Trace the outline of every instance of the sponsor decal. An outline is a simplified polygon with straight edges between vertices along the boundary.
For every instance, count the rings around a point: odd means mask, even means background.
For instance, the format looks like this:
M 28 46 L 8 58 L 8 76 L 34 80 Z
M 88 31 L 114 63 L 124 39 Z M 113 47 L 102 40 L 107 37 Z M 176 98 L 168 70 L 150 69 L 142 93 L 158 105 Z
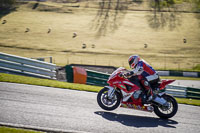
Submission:
M 123 104 L 122 102 L 121 107 L 128 108 L 130 108 L 144 111 L 152 112 L 153 110 L 153 108 L 148 106 L 148 107 L 138 105 L 132 104 L 127 104 L 129 103 L 125 104 Z
M 141 109 L 140 110 L 142 109 L 140 105 L 139 106 L 138 104 L 137 109 Z
M 132 84 L 132 83 L 127 81 L 123 81 L 123 83 L 125 83 L 129 85 L 134 86 L 134 84 Z
M 124 88 L 125 90 L 126 88 L 126 87 L 122 85 L 120 87 Z
M 118 84 L 119 83 L 120 85 L 120 82 L 116 81 L 112 83 L 114 84 Z

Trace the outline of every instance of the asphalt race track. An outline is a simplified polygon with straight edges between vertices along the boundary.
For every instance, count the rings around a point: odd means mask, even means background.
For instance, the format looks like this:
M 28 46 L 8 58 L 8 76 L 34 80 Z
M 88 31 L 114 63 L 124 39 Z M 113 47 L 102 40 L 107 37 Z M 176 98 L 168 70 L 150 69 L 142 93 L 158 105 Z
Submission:
M 179 109 L 177 114 L 171 119 L 167 120 L 163 120 L 159 118 L 153 113 L 144 112 L 140 111 L 122 108 L 118 108 L 117 110 L 110 112 L 102 110 L 97 104 L 96 99 L 97 93 L 79 91 L 38 86 L 19 84 L 12 83 L 0 82 L 0 125 L 4 124 L 17 125 L 28 127 L 32 127 L 40 129 L 48 128 L 68 132 L 79 132 L 106 133 L 175 133 L 200 133 L 200 107 L 187 105 L 179 104 Z
M 198 80 L 176 80 L 176 81 L 170 84 L 170 85 L 174 85 L 177 86 L 175 85 L 188 87 L 196 88 L 200 88 L 200 81 Z

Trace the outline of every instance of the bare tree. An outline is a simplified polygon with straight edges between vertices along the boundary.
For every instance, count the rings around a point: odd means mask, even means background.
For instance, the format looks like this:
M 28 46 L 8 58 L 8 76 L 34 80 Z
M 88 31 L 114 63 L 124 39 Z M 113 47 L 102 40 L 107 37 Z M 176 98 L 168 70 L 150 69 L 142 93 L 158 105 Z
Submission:
M 149 26 L 154 29 L 158 29 L 166 27 L 169 27 L 170 30 L 172 30 L 176 28 L 177 26 L 181 25 L 181 17 L 179 12 L 177 12 L 177 8 L 173 5 L 175 5 L 175 1 L 173 0 L 150 0 L 150 2 L 149 4 L 152 9 L 153 7 L 153 14 L 149 14 L 147 17 L 148 23 L 149 21 Z
M 126 0 L 101 0 L 103 1 L 99 1 L 99 8 L 97 13 L 96 16 L 92 22 L 92 26 L 91 28 L 97 31 L 96 37 L 98 38 L 107 34 L 107 32 L 113 32 L 118 29 L 121 24 L 121 22 L 125 15 L 128 8 L 128 1 Z
M 14 3 L 15 5 L 16 0 L 0 0 L 0 8 L 9 8 L 13 6 Z

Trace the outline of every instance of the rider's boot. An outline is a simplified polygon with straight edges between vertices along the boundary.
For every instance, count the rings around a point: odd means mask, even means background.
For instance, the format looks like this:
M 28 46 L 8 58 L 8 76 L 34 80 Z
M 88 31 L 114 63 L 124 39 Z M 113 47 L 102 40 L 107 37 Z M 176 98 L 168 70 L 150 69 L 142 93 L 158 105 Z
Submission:
M 147 94 L 148 98 L 148 100 L 146 101 L 151 102 L 152 101 L 164 106 L 168 106 L 168 102 L 163 98 L 155 94 L 154 94 L 152 90 L 148 90 L 150 91 L 150 94 Z
M 148 81 L 144 80 L 141 80 L 141 82 L 143 86 L 147 91 L 147 100 L 148 102 L 152 100 L 153 99 L 155 95 L 152 90 L 152 89 L 149 84 Z
M 167 101 L 161 97 L 160 97 L 155 94 L 154 93 L 152 89 L 147 81 L 144 81 L 142 82 L 146 90 L 148 90 L 147 95 L 147 102 L 151 102 L 152 101 L 165 106 L 166 104 L 167 106 Z
M 147 94 L 147 96 L 148 100 L 146 101 L 152 101 L 154 98 L 155 100 L 156 94 L 153 93 L 152 88 L 149 88 Z

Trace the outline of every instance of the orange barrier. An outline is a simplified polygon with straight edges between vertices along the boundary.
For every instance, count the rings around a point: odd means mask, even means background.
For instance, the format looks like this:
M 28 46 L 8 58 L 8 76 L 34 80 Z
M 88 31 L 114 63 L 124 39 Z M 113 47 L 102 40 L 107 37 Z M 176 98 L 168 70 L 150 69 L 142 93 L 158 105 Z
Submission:
M 87 78 L 87 73 L 85 69 L 80 67 L 73 67 L 73 79 L 74 83 L 86 84 Z

